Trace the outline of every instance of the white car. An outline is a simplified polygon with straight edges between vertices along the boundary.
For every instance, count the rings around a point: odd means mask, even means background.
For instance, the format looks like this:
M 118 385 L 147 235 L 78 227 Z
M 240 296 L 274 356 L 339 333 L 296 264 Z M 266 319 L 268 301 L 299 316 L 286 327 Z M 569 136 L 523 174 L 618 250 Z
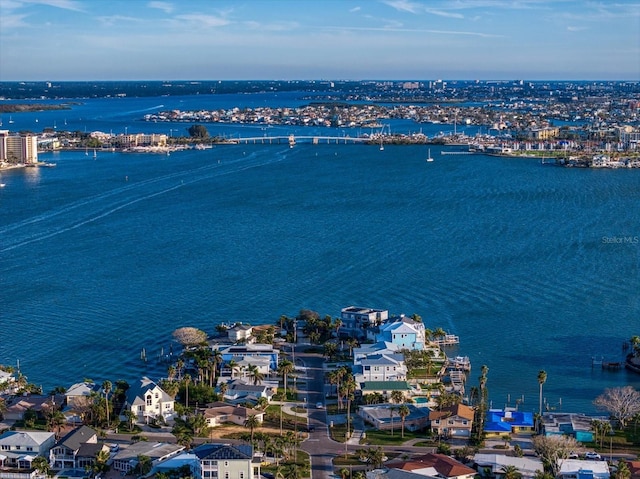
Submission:
M 588 452 L 586 453 L 585 454 L 585 458 L 591 460 L 601 460 L 601 455 L 595 452 Z

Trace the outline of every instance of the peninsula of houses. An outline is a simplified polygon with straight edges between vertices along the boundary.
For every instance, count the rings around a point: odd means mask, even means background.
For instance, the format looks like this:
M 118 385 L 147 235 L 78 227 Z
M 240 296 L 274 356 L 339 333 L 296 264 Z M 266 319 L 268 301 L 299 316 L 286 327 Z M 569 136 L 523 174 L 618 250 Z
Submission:
M 40 477 L 137 477 L 219 479 L 366 477 L 370 479 L 517 479 L 604 479 L 640 478 L 639 439 L 635 427 L 640 419 L 640 394 L 630 386 L 606 391 L 594 401 L 607 413 L 600 417 L 550 411 L 526 411 L 519 408 L 491 409 L 486 396 L 487 367 L 481 366 L 478 386 L 466 384 L 471 367 L 468 357 L 447 355 L 448 348 L 461 340 L 439 328 L 430 329 L 420 316 L 390 315 L 387 310 L 348 306 L 335 318 L 304 309 L 295 317 L 282 316 L 272 324 L 256 326 L 240 323 L 217 326 L 212 334 L 193 327 L 178 328 L 173 334 L 183 351 L 157 358 L 167 366 L 165 378 L 142 377 L 133 382 L 80 380 L 45 393 L 29 382 L 17 367 L 0 367 L 0 479 L 32 479 Z M 632 366 L 640 362 L 640 337 L 633 336 L 628 360 Z M 541 398 L 546 372 L 538 374 Z M 622 397 L 626 408 L 618 407 Z

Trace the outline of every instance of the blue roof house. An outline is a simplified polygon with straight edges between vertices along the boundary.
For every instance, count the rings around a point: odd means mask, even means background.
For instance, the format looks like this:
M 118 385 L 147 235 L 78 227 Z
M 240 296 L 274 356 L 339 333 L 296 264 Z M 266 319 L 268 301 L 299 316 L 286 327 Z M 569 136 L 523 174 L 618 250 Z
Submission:
M 529 412 L 514 411 L 510 410 L 490 409 L 487 414 L 484 430 L 488 437 L 514 433 L 534 432 L 534 424 L 533 413 Z

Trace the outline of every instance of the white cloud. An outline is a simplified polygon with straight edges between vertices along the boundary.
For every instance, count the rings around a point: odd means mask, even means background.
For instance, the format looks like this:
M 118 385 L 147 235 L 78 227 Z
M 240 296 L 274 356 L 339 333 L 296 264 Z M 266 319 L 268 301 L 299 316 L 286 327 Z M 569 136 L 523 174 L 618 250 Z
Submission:
M 216 16 L 211 15 L 191 14 L 183 14 L 175 17 L 176 20 L 185 22 L 189 22 L 194 24 L 198 24 L 205 27 L 220 27 L 225 26 L 230 24 L 231 22 L 224 18 Z
M 573 32 L 587 30 L 587 27 L 569 26 L 568 25 L 567 30 Z
M 422 9 L 422 5 L 418 3 L 412 2 L 408 0 L 387 0 L 383 2 L 383 3 L 397 10 L 416 14 Z
M 42 5 L 68 10 L 83 12 L 84 10 L 81 3 L 75 0 L 22 0 L 26 3 Z
M 357 7 L 352 8 L 348 11 L 351 13 L 354 13 L 360 11 L 361 9 L 361 7 L 357 6 Z
M 458 13 L 454 13 L 448 12 L 441 10 L 427 9 L 426 12 L 435 15 L 444 17 L 453 18 L 463 19 L 465 15 Z
M 168 14 L 169 14 L 174 11 L 174 7 L 171 3 L 162 1 L 151 1 L 147 4 L 149 8 L 151 8 L 158 9 L 163 11 Z

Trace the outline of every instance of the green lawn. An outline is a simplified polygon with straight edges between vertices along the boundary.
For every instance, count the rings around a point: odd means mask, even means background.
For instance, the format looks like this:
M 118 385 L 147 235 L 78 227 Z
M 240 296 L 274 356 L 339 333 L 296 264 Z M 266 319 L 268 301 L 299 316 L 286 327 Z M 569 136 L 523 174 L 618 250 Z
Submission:
M 405 430 L 404 437 L 402 437 L 400 427 L 394 429 L 394 433 L 392 436 L 390 431 L 366 430 L 366 437 L 362 442 L 363 444 L 376 445 L 400 445 L 407 441 L 417 438 L 422 438 L 427 439 L 424 433 L 416 433 Z

